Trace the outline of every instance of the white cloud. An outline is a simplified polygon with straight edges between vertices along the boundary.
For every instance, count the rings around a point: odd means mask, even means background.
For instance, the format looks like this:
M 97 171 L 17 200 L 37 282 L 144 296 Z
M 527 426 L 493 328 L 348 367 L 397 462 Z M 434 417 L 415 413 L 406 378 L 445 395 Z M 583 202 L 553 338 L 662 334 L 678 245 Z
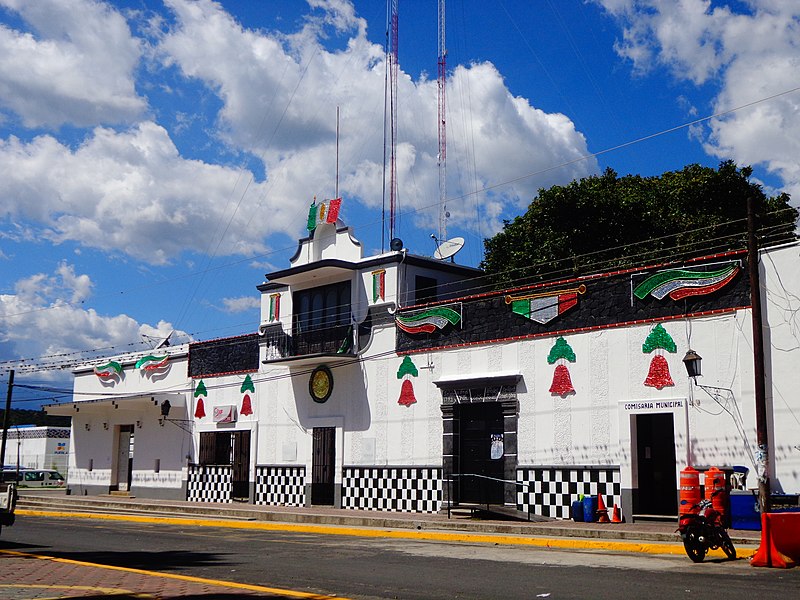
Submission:
M 243 296 L 245 297 L 229 298 L 223 298 L 224 310 L 229 313 L 238 313 L 260 308 L 260 298 L 252 296 Z
M 107 251 L 122 251 L 141 260 L 161 265 L 185 249 L 222 254 L 246 254 L 263 252 L 262 236 L 271 232 L 291 229 L 294 214 L 279 206 L 273 209 L 269 220 L 262 218 L 254 228 L 249 221 L 265 214 L 257 205 L 264 188 L 260 185 L 246 186 L 250 176 L 247 172 L 182 158 L 164 129 L 152 122 L 143 122 L 133 129 L 120 133 L 100 127 L 74 152 L 51 136 L 39 136 L 27 144 L 14 137 L 0 143 L 0 175 L 5 193 L 0 195 L 0 211 L 41 224 L 43 228 L 41 235 L 56 243 L 71 240 Z M 215 244 L 230 222 L 229 232 L 219 249 Z M 240 208 L 232 220 L 233 209 L 238 203 Z
M 614 16 L 619 19 L 623 27 L 623 41 L 617 46 L 620 55 L 631 60 L 636 69 L 646 71 L 660 65 L 668 67 L 676 78 L 719 87 L 711 111 L 715 113 L 731 110 L 798 87 L 796 75 L 800 69 L 800 7 L 797 3 L 772 0 L 753 0 L 735 10 L 728 6 L 715 6 L 707 0 L 597 0 Z M 738 164 L 761 165 L 782 180 L 784 190 L 800 199 L 800 164 L 796 159 L 800 152 L 800 92 L 793 92 L 712 120 L 709 124 L 710 130 L 704 147 L 709 154 L 724 159 L 732 158 Z
M 11 227 L 56 244 L 68 241 L 156 264 L 166 264 L 188 250 L 217 256 L 265 254 L 267 237 L 278 232 L 295 239 L 312 196 L 332 197 L 336 157 L 336 106 L 340 106 L 340 194 L 347 198 L 349 215 L 358 215 L 358 204 L 378 209 L 382 203 L 385 52 L 366 38 L 366 24 L 347 0 L 309 0 L 310 10 L 301 28 L 293 34 L 244 29 L 217 2 L 168 0 L 175 19 L 150 26 L 147 35 L 158 36 L 153 47 L 164 73 L 201 84 L 221 99 L 211 143 L 223 140 L 231 153 L 253 153 L 265 163 L 266 181 L 254 182 L 250 171 L 184 158 L 164 125 L 149 119 L 118 129 L 96 125 L 75 148 L 54 134 L 0 140 L 0 214 L 9 215 Z M 30 125 L 125 123 L 141 113 L 146 103 L 135 91 L 136 75 L 148 76 L 139 62 L 150 41 L 134 38 L 122 16 L 108 5 L 86 0 L 30 2 L 0 0 L 1 5 L 18 12 L 37 35 L 2 28 L 0 40 L 11 53 L 0 67 L 0 99 Z M 488 211 L 480 233 L 487 236 L 500 227 L 504 207 L 517 212 L 539 189 L 597 171 L 594 158 L 551 171 L 547 169 L 587 154 L 587 142 L 565 115 L 545 113 L 511 94 L 494 65 L 483 63 L 455 68 L 449 83 L 448 196 L 453 197 L 513 180 L 478 196 Z M 412 217 L 418 225 L 435 223 L 438 218 L 436 82 L 401 74 L 399 83 L 398 154 L 399 210 L 421 210 Z M 478 227 L 474 212 L 452 205 L 452 222 L 468 228 Z M 181 136 L 198 125 L 179 109 L 172 135 Z M 59 68 L 59 74 L 37 67 L 36 61 Z M 15 86 L 22 77 L 22 64 L 27 78 L 19 93 Z M 322 45 L 335 35 L 337 51 Z M 538 177 L 519 178 L 542 171 Z
M 198 78 L 224 101 L 219 116 L 226 140 L 260 155 L 267 166 L 270 197 L 277 199 L 332 195 L 331 174 L 335 172 L 336 142 L 335 106 L 340 106 L 339 163 L 342 193 L 374 208 L 382 202 L 384 78 L 384 49 L 367 41 L 365 22 L 354 15 L 351 3 L 343 1 L 309 1 L 312 7 L 328 11 L 326 18 L 311 19 L 295 36 L 245 30 L 217 5 L 208 1 L 170 0 L 179 24 L 164 36 L 159 47 L 167 63 L 177 65 L 187 77 Z M 448 84 L 451 103 L 448 160 L 453 167 L 448 185 L 449 196 L 458 196 L 479 186 L 502 183 L 573 160 L 588 153 L 585 140 L 565 115 L 547 114 L 531 106 L 525 98 L 514 98 L 493 65 L 485 63 L 456 68 Z M 431 222 L 438 218 L 437 126 L 436 81 L 414 80 L 401 72 L 398 84 L 398 151 L 397 170 L 403 210 L 429 208 L 416 218 Z M 491 194 L 497 202 L 526 205 L 539 189 L 597 171 L 597 161 L 590 159 L 530 180 L 523 180 Z M 337 33 L 352 33 L 344 50 L 331 52 L 321 46 L 325 25 L 333 24 Z M 460 182 L 455 173 L 469 173 L 473 164 L 477 172 Z M 468 216 L 451 210 L 464 227 Z M 470 94 L 472 110 L 459 100 Z M 477 148 L 477 156 L 469 156 L 468 148 Z
M 61 262 L 53 274 L 39 273 L 15 282 L 14 294 L 0 294 L 0 343 L 10 348 L 10 355 L 34 359 L 34 363 L 66 364 L 80 360 L 96 349 L 106 355 L 140 348 L 141 336 L 166 337 L 173 329 L 172 325 L 162 321 L 155 325 L 143 324 L 124 314 L 109 316 L 100 315 L 93 309 L 85 310 L 79 305 L 89 296 L 93 283 L 87 274 L 76 274 L 73 264 Z M 175 343 L 190 341 L 190 337 L 184 332 L 177 330 L 170 339 Z
M 146 108 L 146 101 L 135 92 L 134 71 L 140 58 L 140 42 L 132 36 L 124 17 L 104 3 L 87 0 L 0 0 L 0 6 L 17 13 L 32 28 L 32 32 L 16 31 L 0 24 L 0 105 L 18 114 L 27 127 L 72 125 L 85 126 L 108 123 L 128 123 L 139 117 Z

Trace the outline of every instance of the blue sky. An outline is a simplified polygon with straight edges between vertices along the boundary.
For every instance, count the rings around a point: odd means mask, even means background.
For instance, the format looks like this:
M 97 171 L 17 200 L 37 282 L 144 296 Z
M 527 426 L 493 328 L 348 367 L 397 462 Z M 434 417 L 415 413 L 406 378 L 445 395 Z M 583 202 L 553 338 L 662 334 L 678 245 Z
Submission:
M 69 367 L 92 356 L 146 348 L 143 340 L 173 333 L 173 341 L 209 339 L 255 331 L 259 321 L 257 286 L 271 270 L 285 268 L 304 230 L 309 202 L 335 195 L 336 111 L 340 110 L 339 188 L 343 201 L 341 216 L 371 255 L 389 243 L 382 224 L 386 4 L 375 0 L 284 0 L 192 1 L 0 0 L 0 386 L 14 367 L 19 382 L 70 387 Z M 697 0 L 451 0 L 447 2 L 447 235 L 466 238 L 457 261 L 476 266 L 482 258 L 482 240 L 525 209 L 538 190 L 610 169 L 622 174 L 656 175 L 694 162 L 714 166 L 726 159 L 755 166 L 754 178 L 772 192 L 785 191 L 800 199 L 800 82 L 800 5 L 779 0 L 721 1 Z M 400 0 L 396 234 L 414 254 L 432 255 L 439 216 L 437 152 L 437 10 L 435 0 Z M 45 397 L 41 392 L 19 392 L 20 407 Z

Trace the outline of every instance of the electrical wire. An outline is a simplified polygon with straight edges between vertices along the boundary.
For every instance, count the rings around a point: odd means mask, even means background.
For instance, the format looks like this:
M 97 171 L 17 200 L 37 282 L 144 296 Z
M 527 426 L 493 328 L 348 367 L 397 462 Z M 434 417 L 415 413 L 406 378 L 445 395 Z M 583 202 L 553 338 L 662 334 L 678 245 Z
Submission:
M 0 361 L 0 369 L 8 370 L 13 364 L 22 369 L 26 367 L 32 370 L 45 369 L 53 370 L 58 369 L 72 368 L 78 361 L 54 360 L 47 362 L 42 361 L 43 357 L 56 359 L 71 356 L 95 353 L 103 349 L 91 349 L 67 353 L 63 353 L 37 358 Z M 484 283 L 483 275 L 448 284 L 443 282 L 440 287 L 442 291 L 447 292 L 449 286 L 457 286 L 462 296 L 484 293 L 488 290 L 498 291 L 491 286 Z M 697 233 L 739 222 L 735 220 L 729 222 L 677 233 L 650 240 L 645 240 L 636 244 L 628 244 L 575 256 L 571 259 L 590 257 L 597 254 L 612 252 L 640 244 L 646 244 L 661 240 L 666 240 L 692 232 Z M 559 269 L 537 276 L 539 284 L 555 281 L 561 276 L 571 274 Z M 324 307 L 316 311 L 309 311 L 309 317 L 312 321 L 322 317 L 325 311 L 329 311 L 333 308 L 337 310 L 346 306 L 344 304 L 331 307 Z M 686 251 L 676 252 L 672 254 L 663 254 L 659 256 L 659 262 L 669 262 L 678 259 Z M 703 242 L 711 242 L 723 241 L 740 234 L 736 233 L 718 238 L 708 238 Z M 402 306 L 407 304 L 412 291 L 409 291 L 398 299 Z M 590 267 L 597 267 L 598 273 L 606 263 L 601 260 L 594 263 L 589 263 Z M 128 343 L 128 348 L 144 344 L 143 342 Z M 521 276 L 511 283 L 523 283 L 525 278 Z M 471 287 L 464 287 L 464 283 L 471 282 L 479 284 Z M 638 258 L 642 254 L 632 254 L 633 259 Z M 119 346 L 104 349 L 120 349 Z M 38 360 L 38 364 L 27 365 L 24 363 L 35 363 Z M 721 249 L 724 245 L 710 248 Z

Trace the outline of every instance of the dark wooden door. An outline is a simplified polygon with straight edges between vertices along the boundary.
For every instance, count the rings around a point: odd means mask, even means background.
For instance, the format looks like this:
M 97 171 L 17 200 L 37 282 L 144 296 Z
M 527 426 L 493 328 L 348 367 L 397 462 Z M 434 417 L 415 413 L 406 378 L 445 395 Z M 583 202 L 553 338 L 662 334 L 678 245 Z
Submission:
M 242 500 L 248 500 L 250 495 L 249 478 L 250 430 L 242 430 L 233 432 L 232 482 L 232 498 Z
M 503 488 L 504 460 L 502 453 L 498 456 L 498 443 L 502 445 L 503 433 L 503 423 L 502 408 L 499 403 L 488 402 L 472 404 L 459 404 L 458 412 L 460 436 L 459 443 L 459 466 L 461 475 L 459 479 L 459 493 L 458 502 L 463 503 L 504 504 Z M 492 446 L 493 439 L 496 446 L 493 459 Z
M 332 427 L 319 427 L 313 429 L 313 445 L 311 493 L 311 505 L 334 505 L 335 465 L 335 435 L 336 429 Z
M 674 439 L 674 421 L 672 413 L 636 414 L 636 442 L 638 487 L 634 497 L 634 515 L 677 516 L 677 500 L 676 457 Z

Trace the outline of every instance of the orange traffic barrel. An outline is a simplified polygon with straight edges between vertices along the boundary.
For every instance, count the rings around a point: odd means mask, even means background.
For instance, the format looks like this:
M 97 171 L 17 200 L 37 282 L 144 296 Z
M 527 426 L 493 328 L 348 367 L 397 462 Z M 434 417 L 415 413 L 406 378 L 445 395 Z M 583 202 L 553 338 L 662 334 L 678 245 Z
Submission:
M 711 467 L 705 473 L 704 482 L 706 499 L 711 499 L 713 508 L 724 517 L 727 512 L 727 494 L 725 473 L 716 467 Z
M 690 466 L 688 466 L 680 472 L 680 492 L 679 515 L 690 513 L 697 510 L 695 507 L 701 500 L 701 494 L 699 472 Z

